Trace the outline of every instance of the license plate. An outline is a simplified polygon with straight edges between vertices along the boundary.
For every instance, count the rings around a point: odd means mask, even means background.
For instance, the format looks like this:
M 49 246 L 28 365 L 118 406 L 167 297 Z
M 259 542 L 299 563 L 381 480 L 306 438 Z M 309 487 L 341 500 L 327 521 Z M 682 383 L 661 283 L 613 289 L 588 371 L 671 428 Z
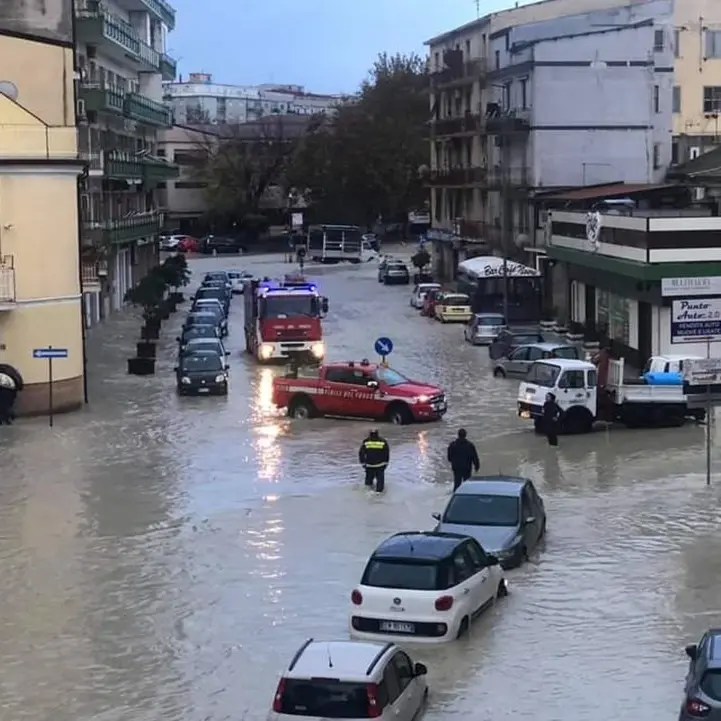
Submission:
M 209 388 L 205 387 L 203 388 L 199 388 L 198 391 L 200 393 L 207 393 L 211 390 Z
M 531 415 L 529 411 L 523 411 L 520 413 L 520 417 L 524 419 L 530 419 Z
M 409 633 L 415 633 L 415 625 L 410 623 L 406 623 L 386 621 L 380 623 L 380 630 L 388 632 Z

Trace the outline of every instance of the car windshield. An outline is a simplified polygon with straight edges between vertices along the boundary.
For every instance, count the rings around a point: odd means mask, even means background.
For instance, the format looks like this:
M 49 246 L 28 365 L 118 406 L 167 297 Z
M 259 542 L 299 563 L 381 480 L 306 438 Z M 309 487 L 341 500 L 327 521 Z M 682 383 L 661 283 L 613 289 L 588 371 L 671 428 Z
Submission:
M 187 344 L 187 350 L 195 352 L 198 351 L 202 351 L 221 352 L 221 345 L 219 340 L 211 338 L 196 338 L 190 340 Z
M 505 325 L 505 321 L 503 315 L 496 315 L 492 316 L 478 316 L 478 324 L 482 326 L 500 326 Z
M 204 314 L 211 314 L 216 317 L 220 317 L 224 316 L 222 308 L 214 302 L 212 303 L 204 302 L 200 302 L 194 307 L 194 312 L 198 312 Z
M 203 353 L 201 354 L 193 354 L 184 356 L 181 360 L 181 369 L 183 372 L 204 371 L 217 371 L 219 372 L 223 370 L 223 361 L 219 355 L 211 353 Z
M 389 270 L 398 270 L 405 271 L 407 270 L 406 266 L 402 263 L 393 262 L 388 265 Z
M 194 326 L 183 333 L 181 339 L 184 343 L 196 338 L 217 338 L 217 333 L 216 326 L 213 324 L 200 324 Z
M 579 359 L 579 352 L 577 348 L 572 346 L 567 346 L 563 347 L 554 348 L 552 354 L 554 357 L 564 359 Z
M 513 527 L 518 525 L 519 519 L 519 499 L 514 496 L 470 494 L 460 494 L 456 493 L 450 500 L 443 516 L 443 522 L 461 525 L 494 526 L 504 526 Z
M 715 701 L 721 701 L 721 671 L 717 670 L 708 670 L 703 676 L 700 686 L 703 693 Z
M 202 324 L 206 325 L 218 322 L 215 314 L 207 312 L 193 312 L 188 315 L 186 319 L 186 326 L 190 326 Z
M 210 273 L 205 276 L 204 282 L 226 282 L 229 274 L 223 273 Z
M 543 342 L 543 337 L 539 334 L 525 334 L 523 335 L 515 334 L 511 337 L 511 341 L 513 345 L 521 345 L 532 344 L 536 343 Z
M 284 318 L 296 316 L 302 316 L 317 317 L 319 313 L 318 300 L 316 296 L 310 295 L 294 295 L 289 293 L 288 295 L 276 295 L 268 296 L 262 299 L 261 317 L 266 318 Z
M 411 562 L 403 560 L 372 558 L 365 570 L 362 581 L 362 585 L 374 587 L 413 590 L 435 590 L 439 588 L 439 565 L 433 561 L 421 562 Z
M 457 294 L 449 295 L 443 296 L 442 301 L 443 304 L 450 305 L 462 306 L 469 305 L 469 298 L 467 295 Z
M 390 368 L 377 368 L 375 372 L 375 379 L 379 382 L 389 386 L 395 386 L 407 383 L 410 380 L 398 372 Z
M 365 683 L 339 681 L 331 678 L 313 678 L 309 679 L 285 679 L 281 701 L 281 714 L 315 717 L 327 719 L 361 719 L 369 717 L 368 697 Z

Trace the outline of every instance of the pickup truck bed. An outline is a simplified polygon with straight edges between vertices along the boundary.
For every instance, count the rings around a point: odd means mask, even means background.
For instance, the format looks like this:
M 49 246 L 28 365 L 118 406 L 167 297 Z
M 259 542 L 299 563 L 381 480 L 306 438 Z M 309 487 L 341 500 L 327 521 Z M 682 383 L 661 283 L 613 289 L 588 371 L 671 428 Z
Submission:
M 635 403 L 682 404 L 687 402 L 682 386 L 647 385 L 641 378 L 628 379 L 623 377 L 625 372 L 623 359 L 611 361 L 609 368 L 608 389 L 614 392 L 616 404 Z

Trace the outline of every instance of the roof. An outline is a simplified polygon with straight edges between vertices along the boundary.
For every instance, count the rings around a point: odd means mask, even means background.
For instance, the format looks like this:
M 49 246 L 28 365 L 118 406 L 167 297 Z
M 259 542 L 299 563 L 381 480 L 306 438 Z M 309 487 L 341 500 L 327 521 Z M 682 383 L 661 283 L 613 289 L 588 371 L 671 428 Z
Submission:
M 696 177 L 696 176 L 717 177 L 721 178 L 721 147 L 720 147 L 703 154 L 696 158 L 674 167 L 670 168 L 667 174 L 669 178 Z
M 351 641 L 317 641 L 311 640 L 302 651 L 292 668 L 287 670 L 286 676 L 292 678 L 308 678 L 316 676 L 330 676 L 344 680 L 362 680 L 366 678 L 368 668 L 388 645 L 383 643 Z M 331 667 L 332 662 L 332 672 L 328 672 Z
M 601 200 L 605 198 L 614 198 L 630 196 L 677 186 L 673 184 L 638 184 L 610 183 L 608 184 L 591 186 L 567 190 L 560 193 L 541 194 L 537 195 L 537 199 L 543 201 L 551 200 L 560 201 Z
M 453 495 L 489 495 L 518 496 L 528 479 L 511 476 L 500 475 L 496 476 L 484 476 L 474 477 L 464 482 Z
M 535 269 L 517 262 L 508 260 L 495 256 L 476 256 L 459 263 L 458 269 L 475 275 L 479 277 L 500 277 L 505 267 L 508 277 L 538 277 L 542 274 Z
M 581 360 L 573 359 L 551 358 L 546 358 L 535 362 L 551 365 L 558 367 L 562 370 L 581 370 L 594 369 L 597 367 L 590 362 Z
M 457 534 L 415 531 L 417 532 L 404 532 L 393 535 L 382 542 L 373 553 L 373 558 L 385 558 L 417 560 L 441 560 L 449 557 L 465 537 Z

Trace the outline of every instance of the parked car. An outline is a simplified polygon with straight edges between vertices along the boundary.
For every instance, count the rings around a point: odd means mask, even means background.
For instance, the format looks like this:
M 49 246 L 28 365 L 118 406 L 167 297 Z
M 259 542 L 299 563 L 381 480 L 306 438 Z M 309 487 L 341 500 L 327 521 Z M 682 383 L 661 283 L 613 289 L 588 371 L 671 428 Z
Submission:
M 202 285 L 213 283 L 222 283 L 228 291 L 232 291 L 232 283 L 227 271 L 222 270 L 220 271 L 211 271 L 206 273 L 202 281 Z
M 441 286 L 437 283 L 419 283 L 414 288 L 410 300 L 410 306 L 419 310 L 423 308 L 424 301 L 428 293 L 433 290 L 440 290 Z
M 175 337 L 179 345 L 179 351 L 182 352 L 190 341 L 194 339 L 220 339 L 220 331 L 215 323 L 206 324 L 193 325 L 183 330 L 180 336 Z
M 399 262 L 397 259 L 389 255 L 384 255 L 379 262 L 377 278 L 379 283 L 382 283 L 384 276 L 386 268 L 390 263 Z
M 471 622 L 498 597 L 506 595 L 507 590 L 503 571 L 497 557 L 487 554 L 475 539 L 464 535 L 433 532 L 406 532 L 396 534 L 382 542 L 370 557 L 359 584 L 351 593 L 350 632 L 353 637 L 371 640 L 382 640 L 395 637 L 425 643 L 446 642 L 459 637 L 469 630 Z
M 192 312 L 206 310 L 210 308 L 217 308 L 225 316 L 225 307 L 222 301 L 216 298 L 201 298 L 194 300 L 191 308 L 189 312 Z
M 200 244 L 200 252 L 204 254 L 239 254 L 247 252 L 246 246 L 236 239 L 222 236 L 208 235 L 201 239 Z
M 474 477 L 464 483 L 453 493 L 443 512 L 431 514 L 439 522 L 434 531 L 461 534 L 475 538 L 487 552 L 497 557 L 504 569 L 516 567 L 522 564 L 544 536 L 546 528 L 546 518 L 545 507 L 531 480 L 517 477 L 501 475 Z
M 195 237 L 186 235 L 182 237 L 182 238 L 178 244 L 177 249 L 179 252 L 188 253 L 197 253 L 200 247 L 199 240 Z
M 196 311 L 188 313 L 184 321 L 182 328 L 183 332 L 197 325 L 214 325 L 219 331 L 221 337 L 223 336 L 223 332 L 221 325 L 222 316 L 209 310 L 207 311 Z
M 406 264 L 401 261 L 394 261 L 386 264 L 383 274 L 382 281 L 384 285 L 399 284 L 403 284 L 408 285 L 410 282 L 410 273 Z
M 182 239 L 186 236 L 180 235 L 161 235 L 159 238 L 159 250 L 169 252 L 177 251 Z
M 498 337 L 493 341 L 489 347 L 489 356 L 493 360 L 508 356 L 513 349 L 522 345 L 545 342 L 544 336 L 537 330 L 507 329 L 499 332 Z
M 436 319 L 444 323 L 455 322 L 467 323 L 472 315 L 471 301 L 468 295 L 459 293 L 447 292 L 439 295 L 434 307 L 434 311 Z
M 216 299 L 223 305 L 226 317 L 229 314 L 231 298 L 231 294 L 224 285 L 210 285 L 201 286 L 192 298 L 196 301 L 203 299 Z
M 423 663 L 414 663 L 406 652 L 394 644 L 352 641 L 317 641 L 309 638 L 294 655 L 290 663 L 279 680 L 268 721 L 280 721 L 300 718 L 309 721 L 325 721 L 329 719 L 377 719 L 381 721 L 414 721 L 420 716 L 428 696 L 427 669 Z
M 229 368 L 224 357 L 220 357 L 217 353 L 204 351 L 191 354 L 185 354 L 181 356 L 175 369 L 178 394 L 183 395 L 196 395 L 200 394 L 221 395 L 228 395 L 228 377 L 227 372 Z
M 489 345 L 494 342 L 502 331 L 506 329 L 506 323 L 503 315 L 494 313 L 475 313 L 464 329 L 464 340 L 474 345 Z
M 241 270 L 230 270 L 226 271 L 231 284 L 231 290 L 233 294 L 243 294 L 246 286 L 253 278 L 253 274 L 249 272 Z
M 222 342 L 219 338 L 196 338 L 190 340 L 179 349 L 178 357 L 195 353 L 214 353 L 223 358 L 229 356 L 230 352 L 226 350 Z
M 421 315 L 433 318 L 435 317 L 435 306 L 441 296 L 446 292 L 441 288 L 430 290 L 426 293 L 421 311 Z
M 525 377 L 533 364 L 539 360 L 555 358 L 570 360 L 584 360 L 585 355 L 581 349 L 572 345 L 552 343 L 536 343 L 518 347 L 511 351 L 507 357 L 494 360 L 493 375 L 497 377 L 516 377 L 521 378 Z
M 697 721 L 702 718 L 706 721 L 721 721 L 721 652 L 721 629 L 713 628 L 706 631 L 698 642 L 685 647 L 685 652 L 689 659 L 689 665 L 685 680 L 684 699 L 677 721 Z

